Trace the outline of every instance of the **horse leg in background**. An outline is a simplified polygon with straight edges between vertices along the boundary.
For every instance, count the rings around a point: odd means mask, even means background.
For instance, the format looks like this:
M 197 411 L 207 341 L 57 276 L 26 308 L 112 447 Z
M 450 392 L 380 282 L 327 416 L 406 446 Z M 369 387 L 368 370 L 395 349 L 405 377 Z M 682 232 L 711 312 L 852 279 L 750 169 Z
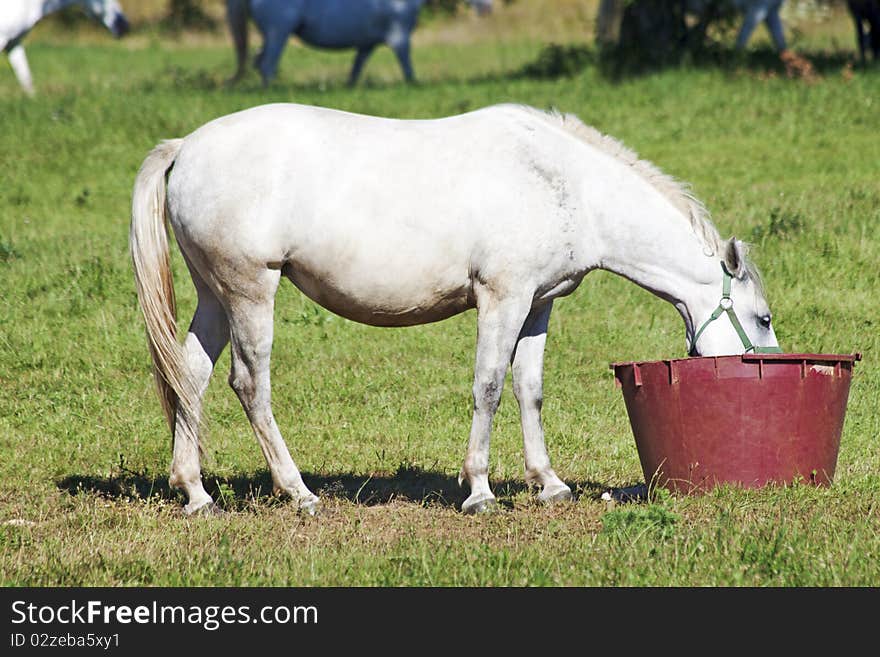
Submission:
M 35 92 L 34 89 L 30 70 L 23 45 L 19 43 L 8 50 L 8 58 L 15 74 L 21 86 L 28 95 L 33 96 Z
M 264 32 L 264 41 L 262 49 L 255 59 L 255 65 L 262 77 L 263 86 L 267 87 L 272 80 L 276 77 L 278 65 L 280 59 L 287 42 L 290 32 L 283 30 L 276 26 L 272 26 L 269 30 Z
M 237 63 L 236 73 L 227 82 L 232 83 L 237 82 L 246 74 L 248 43 L 248 27 L 247 23 L 248 13 L 246 0 L 227 0 L 227 24 L 235 47 Z
M 869 35 L 869 40 L 875 64 L 880 58 L 880 0 L 873 0 L 868 7 L 868 15 L 867 19 L 869 23 L 870 34 Z
M 478 320 L 478 331 L 473 393 L 473 417 L 466 457 L 459 478 L 460 485 L 467 478 L 471 493 L 461 506 L 464 513 L 479 513 L 490 510 L 495 504 L 495 498 L 490 489 L 488 479 L 490 436 L 494 416 L 500 401 L 505 375 L 518 337 L 530 310 L 531 296 L 526 300 L 519 298 L 500 298 L 482 286 L 476 289 Z
M 756 27 L 766 19 L 769 10 L 765 1 L 761 0 L 742 0 L 740 4 L 743 5 L 745 16 L 736 40 L 736 49 L 741 51 L 744 50 Z
M 198 434 L 200 427 L 201 402 L 216 362 L 229 340 L 229 327 L 224 308 L 193 267 L 188 266 L 198 295 L 198 303 L 183 346 L 188 369 L 198 392 L 198 404 L 194 410 L 198 414 L 194 417 L 180 409 L 176 411 L 173 452 L 169 484 L 185 491 L 188 502 L 184 509 L 188 513 L 217 513 L 219 509 L 205 490 L 201 478 L 201 473 Z
M 867 63 L 866 53 L 868 34 L 867 34 L 861 17 L 855 13 L 852 14 L 856 32 L 856 38 L 859 51 L 860 61 L 863 66 Z
M 414 75 L 410 55 L 410 40 L 412 27 L 414 27 L 414 23 L 408 27 L 406 23 L 401 20 L 393 22 L 384 42 L 392 49 L 396 56 L 403 72 L 406 82 L 414 82 Z
M 403 72 L 406 83 L 413 83 L 415 79 L 410 56 L 410 43 L 408 35 L 405 39 L 391 46 L 398 60 Z
M 366 61 L 375 48 L 375 44 L 358 48 L 357 52 L 350 74 L 347 85 L 351 87 L 355 86 L 360 76 L 363 67 Z
M 766 15 L 764 20 L 776 48 L 781 53 L 787 50 L 787 45 L 784 33 L 784 27 L 780 15 L 782 0 L 775 0 L 770 3 L 770 8 Z
M 261 73 L 264 88 L 275 78 L 279 61 L 290 35 L 296 32 L 302 21 L 303 3 L 291 3 L 283 7 L 283 12 L 273 13 L 273 8 L 279 3 L 256 3 L 251 6 L 251 16 L 263 37 L 263 44 L 262 49 L 255 59 L 255 66 Z
M 229 298 L 229 315 L 232 355 L 232 368 L 229 380 L 231 386 L 236 393 L 249 419 L 271 473 L 275 493 L 286 493 L 297 502 L 300 509 L 312 515 L 318 511 L 319 500 L 306 486 L 279 431 L 271 409 L 270 370 L 270 359 L 273 335 L 274 296 L 280 280 L 280 270 L 265 270 L 256 277 L 260 284 Z
M 547 329 L 553 302 L 530 312 L 519 335 L 512 359 L 513 391 L 519 405 L 524 445 L 526 483 L 540 485 L 542 489 L 538 496 L 541 502 L 567 501 L 572 499 L 571 491 L 552 470 L 544 439 L 544 433 L 541 421 L 543 366 L 543 361 Z
M 870 46 L 875 62 L 880 58 L 880 3 L 876 0 L 848 0 L 849 12 L 853 20 L 856 33 L 856 38 L 859 51 L 860 61 L 863 66 L 867 65 L 867 53 Z

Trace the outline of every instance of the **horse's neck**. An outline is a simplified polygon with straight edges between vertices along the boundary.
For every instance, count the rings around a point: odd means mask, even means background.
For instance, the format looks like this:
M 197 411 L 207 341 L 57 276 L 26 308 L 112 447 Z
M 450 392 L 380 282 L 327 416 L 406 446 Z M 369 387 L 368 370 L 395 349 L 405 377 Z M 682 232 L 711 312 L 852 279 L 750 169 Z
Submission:
M 687 321 L 700 301 L 703 287 L 717 278 L 719 255 L 698 235 L 685 215 L 654 190 L 640 187 L 633 190 L 622 210 L 608 211 L 600 227 L 601 237 L 600 267 L 624 277 L 673 304 Z

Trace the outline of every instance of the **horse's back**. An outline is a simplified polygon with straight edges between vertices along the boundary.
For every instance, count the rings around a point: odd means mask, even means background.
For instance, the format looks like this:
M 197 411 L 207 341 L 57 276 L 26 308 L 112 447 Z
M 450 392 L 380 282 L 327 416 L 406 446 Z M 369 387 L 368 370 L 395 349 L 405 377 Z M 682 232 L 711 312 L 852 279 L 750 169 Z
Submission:
M 454 232 L 481 214 L 497 214 L 502 205 L 514 206 L 510 187 L 517 177 L 529 177 L 521 147 L 498 121 L 499 113 L 492 108 L 447 118 L 421 121 L 388 119 L 294 104 L 263 105 L 216 119 L 186 137 L 169 182 L 169 197 L 181 197 L 182 207 L 193 205 L 194 196 L 202 196 L 195 221 L 208 221 L 211 207 L 251 217 L 257 209 L 288 225 L 335 215 L 345 215 L 368 231 L 392 230 L 396 233 L 431 233 L 431 239 L 441 239 L 443 231 Z M 417 216 L 443 215 L 442 223 L 420 222 Z

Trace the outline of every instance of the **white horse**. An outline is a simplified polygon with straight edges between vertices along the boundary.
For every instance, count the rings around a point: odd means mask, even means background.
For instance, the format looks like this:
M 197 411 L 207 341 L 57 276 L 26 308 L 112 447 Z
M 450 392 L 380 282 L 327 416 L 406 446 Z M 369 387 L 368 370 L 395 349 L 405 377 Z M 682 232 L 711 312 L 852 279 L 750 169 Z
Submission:
M 186 492 L 188 512 L 215 508 L 201 481 L 199 431 L 201 400 L 219 355 L 231 339 L 232 353 L 230 383 L 243 405 L 266 459 L 276 492 L 289 494 L 306 511 L 315 511 L 319 499 L 306 487 L 275 422 L 269 402 L 274 296 L 283 276 L 311 299 L 345 318 L 372 325 L 394 327 L 435 322 L 476 307 L 478 334 L 469 443 L 460 478 L 471 486 L 462 510 L 479 513 L 495 504 L 488 480 L 490 430 L 508 366 L 512 365 L 514 393 L 520 408 L 527 482 L 541 486 L 540 501 L 570 500 L 571 490 L 552 470 L 541 424 L 543 351 L 553 300 L 572 292 L 588 272 L 600 268 L 623 276 L 674 305 L 684 320 L 689 352 L 704 355 L 735 354 L 777 345 L 768 306 L 743 242 L 720 239 L 703 206 L 672 178 L 574 117 L 504 104 L 438 120 L 394 120 L 294 104 L 269 104 L 212 120 L 186 137 L 162 142 L 145 159 L 134 183 L 130 246 L 141 310 L 144 315 L 160 398 L 174 437 L 170 483 Z M 178 342 L 166 227 L 168 218 L 199 296 L 197 307 L 183 345 Z
M 255 61 L 265 86 L 275 77 L 279 60 L 290 34 L 295 34 L 305 43 L 322 48 L 335 49 L 355 48 L 357 52 L 348 80 L 349 86 L 355 84 L 367 59 L 377 45 L 386 44 L 395 52 L 407 82 L 414 79 L 410 55 L 410 36 L 415 27 L 424 0 L 227 0 L 227 20 L 237 53 L 237 71 L 232 80 L 236 81 L 245 74 L 248 45 L 247 40 L 247 16 L 251 16 L 263 36 L 264 44 Z M 492 0 L 466 0 L 482 14 L 488 13 L 492 6 Z
M 32 77 L 24 49 L 21 42 L 31 29 L 44 17 L 68 6 L 80 5 L 92 16 L 103 23 L 115 37 L 122 37 L 129 29 L 128 22 L 117 0 L 1 0 L 0 5 L 0 49 L 7 53 L 11 65 L 20 84 L 27 94 L 33 95 L 34 91 Z

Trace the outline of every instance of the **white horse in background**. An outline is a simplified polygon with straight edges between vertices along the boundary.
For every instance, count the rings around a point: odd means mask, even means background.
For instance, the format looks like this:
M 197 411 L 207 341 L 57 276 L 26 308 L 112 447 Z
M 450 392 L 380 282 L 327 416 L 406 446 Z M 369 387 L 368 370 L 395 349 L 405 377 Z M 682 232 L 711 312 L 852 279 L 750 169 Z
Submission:
M 24 49 L 21 42 L 31 29 L 44 17 L 71 5 L 80 5 L 92 16 L 104 24 L 116 38 L 121 37 L 129 30 L 129 24 L 117 0 L 0 0 L 0 49 L 7 53 L 10 63 L 21 86 L 29 95 L 33 95 L 34 91 L 32 77 Z
M 415 80 L 410 55 L 410 36 L 416 26 L 418 15 L 425 0 L 227 0 L 227 20 L 237 53 L 237 71 L 231 81 L 239 80 L 245 73 L 248 47 L 247 36 L 247 17 L 251 16 L 263 36 L 263 47 L 254 61 L 265 86 L 275 77 L 279 60 L 291 34 L 296 34 L 305 44 L 328 49 L 356 49 L 357 53 L 347 82 L 351 87 L 357 82 L 364 64 L 377 45 L 386 44 L 395 52 L 407 82 Z M 467 0 L 482 15 L 492 10 L 492 0 Z
M 186 493 L 188 513 L 216 508 L 201 481 L 199 429 L 202 399 L 217 359 L 229 341 L 232 349 L 230 383 L 243 405 L 267 462 L 276 492 L 289 494 L 305 512 L 317 509 L 318 498 L 306 487 L 275 422 L 270 403 L 270 361 L 275 293 L 283 276 L 312 300 L 348 319 L 376 326 L 400 327 L 438 321 L 475 307 L 478 326 L 470 438 L 460 477 L 471 489 L 461 509 L 479 513 L 495 504 L 488 480 L 490 430 L 508 367 L 512 365 L 513 391 L 520 407 L 527 481 L 541 487 L 542 502 L 572 499 L 571 490 L 551 468 L 541 422 L 543 354 L 553 300 L 573 292 L 587 273 L 598 268 L 619 274 L 674 305 L 684 321 L 689 353 L 703 355 L 735 354 L 777 345 L 763 288 L 740 240 L 721 240 L 704 207 L 671 177 L 574 117 L 506 104 L 437 120 L 394 120 L 294 104 L 269 104 L 212 120 L 186 137 L 162 142 L 145 159 L 134 183 L 130 243 L 140 307 L 144 315 L 160 398 L 174 438 L 169 482 Z M 165 218 L 179 243 L 197 292 L 198 303 L 183 345 L 178 340 Z

